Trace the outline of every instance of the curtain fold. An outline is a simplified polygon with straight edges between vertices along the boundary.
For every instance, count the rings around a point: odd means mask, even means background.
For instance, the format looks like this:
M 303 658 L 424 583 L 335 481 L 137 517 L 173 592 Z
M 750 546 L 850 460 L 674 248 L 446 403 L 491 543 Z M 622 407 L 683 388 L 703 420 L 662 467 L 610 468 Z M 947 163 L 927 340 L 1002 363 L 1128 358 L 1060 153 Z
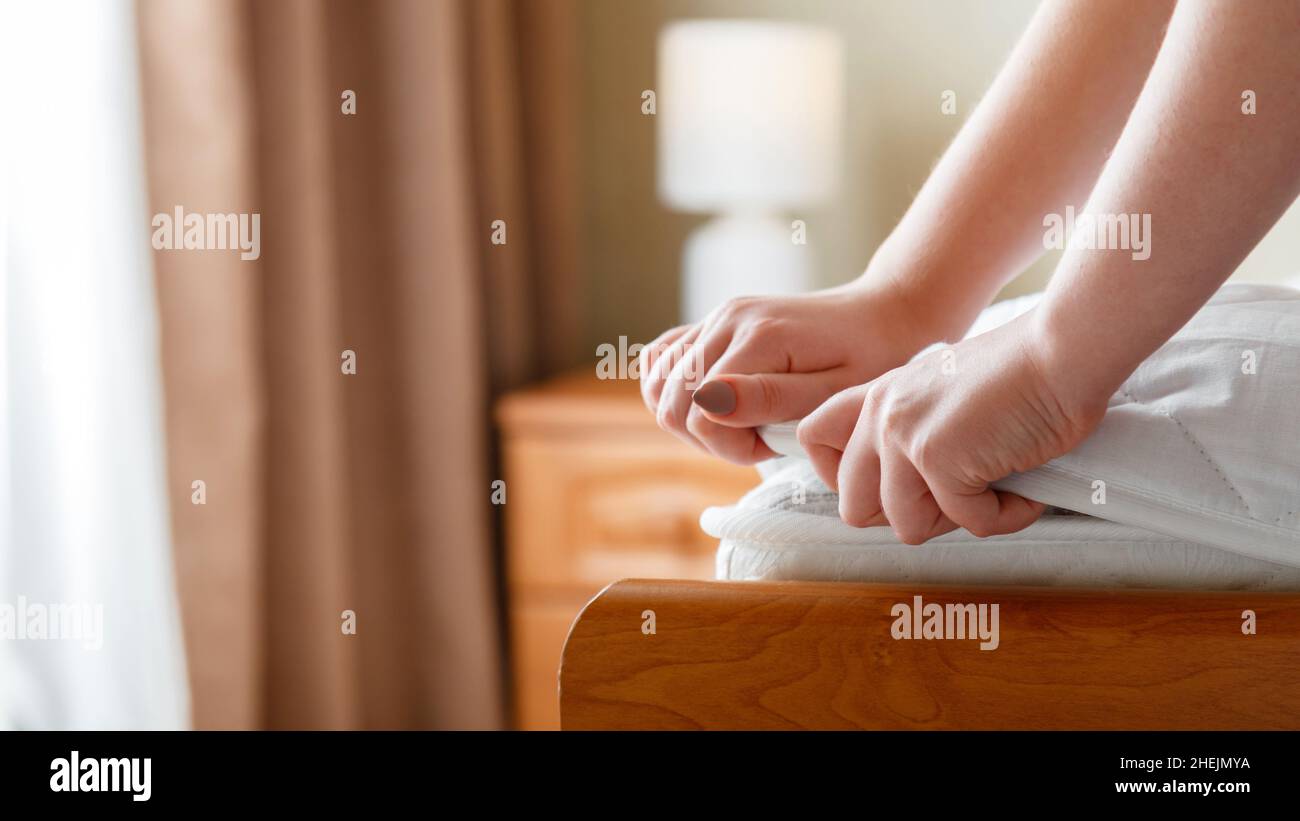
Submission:
M 502 724 L 501 652 L 492 526 L 489 406 L 493 390 L 522 383 L 574 360 L 575 189 L 552 178 L 572 170 L 574 121 L 556 122 L 550 151 L 526 153 L 520 102 L 532 93 L 526 67 L 509 60 L 523 32 L 521 3 L 480 4 L 434 0 L 173 3 L 139 0 L 151 210 L 261 213 L 261 257 L 250 263 L 227 251 L 157 251 L 175 537 L 197 727 L 496 727 Z M 556 52 L 535 43 L 543 78 L 573 70 L 570 36 Z M 567 32 L 574 9 L 564 0 L 546 12 L 554 29 Z M 487 213 L 508 221 L 508 243 L 494 247 Z M 191 478 L 207 478 L 207 505 L 192 505 Z M 342 613 L 355 612 L 356 635 L 342 634 Z M 356 114 L 342 112 L 343 91 L 355 92 Z M 355 356 L 355 374 L 343 373 L 344 356 Z M 536 241 L 538 212 L 547 237 Z M 491 58 L 479 44 L 499 42 Z
M 262 265 L 225 252 L 153 252 L 160 323 L 169 493 L 176 569 L 190 679 L 194 727 L 227 729 L 260 726 L 263 704 L 260 625 L 263 621 L 261 550 L 264 414 L 258 294 Z M 172 213 L 176 204 L 197 212 L 255 212 L 251 57 L 241 7 L 234 4 L 175 4 L 150 2 L 137 6 L 149 213 Z M 204 482 L 206 505 L 192 504 L 194 482 Z

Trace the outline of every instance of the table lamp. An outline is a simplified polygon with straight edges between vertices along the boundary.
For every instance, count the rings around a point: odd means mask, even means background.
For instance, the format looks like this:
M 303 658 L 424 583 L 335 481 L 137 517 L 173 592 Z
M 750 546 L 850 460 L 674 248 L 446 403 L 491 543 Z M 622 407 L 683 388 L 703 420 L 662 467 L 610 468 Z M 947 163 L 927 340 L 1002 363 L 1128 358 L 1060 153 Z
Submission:
M 812 288 L 812 264 L 788 214 L 824 201 L 833 193 L 839 172 L 843 101 L 842 44 L 836 32 L 809 24 L 750 20 L 675 21 L 660 32 L 657 91 L 658 189 L 662 201 L 677 210 L 719 214 L 688 237 L 683 254 L 682 320 L 693 323 L 731 296 L 803 292 Z

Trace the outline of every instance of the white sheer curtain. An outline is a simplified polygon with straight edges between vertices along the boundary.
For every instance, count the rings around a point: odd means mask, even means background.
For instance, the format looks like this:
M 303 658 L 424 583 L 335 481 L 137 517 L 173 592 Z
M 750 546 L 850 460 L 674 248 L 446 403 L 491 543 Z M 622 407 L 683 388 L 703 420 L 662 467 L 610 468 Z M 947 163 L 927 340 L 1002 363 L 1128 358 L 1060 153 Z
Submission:
M 133 4 L 126 0 L 71 2 L 0 0 L 0 41 L 6 90 L 0 106 L 0 217 L 0 377 L 0 726 L 15 728 L 184 728 L 189 722 L 188 695 L 169 540 L 156 313 L 143 173 Z M 34 633 L 38 609 L 90 615 L 102 607 L 102 647 L 97 648 L 90 621 L 81 639 L 19 638 L 19 630 Z

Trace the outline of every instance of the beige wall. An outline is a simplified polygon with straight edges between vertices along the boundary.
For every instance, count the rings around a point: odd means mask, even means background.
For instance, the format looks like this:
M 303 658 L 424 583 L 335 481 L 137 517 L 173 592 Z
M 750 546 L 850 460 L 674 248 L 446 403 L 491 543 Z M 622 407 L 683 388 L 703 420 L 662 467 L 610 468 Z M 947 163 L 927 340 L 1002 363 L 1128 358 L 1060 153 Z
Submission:
M 1035 0 L 1003 0 L 979 3 L 951 0 L 584 0 L 581 16 L 584 57 L 584 263 L 588 292 L 588 348 L 623 335 L 645 341 L 676 321 L 681 241 L 703 218 L 670 212 L 655 196 L 654 118 L 640 114 L 642 90 L 655 87 L 655 42 L 663 24 L 677 18 L 769 17 L 820 22 L 840 32 L 846 43 L 847 100 L 844 183 L 836 200 L 815 212 L 797 215 L 808 223 L 808 240 L 822 285 L 841 282 L 861 272 L 873 250 L 900 217 L 948 141 L 985 90 L 1037 4 Z M 1238 271 L 1238 277 L 1275 278 L 1300 271 L 1300 207 L 1294 207 Z M 1040 288 L 1056 259 L 1048 254 L 1007 289 L 1010 294 Z M 944 116 L 939 111 L 940 95 L 946 88 L 957 92 L 958 116 Z

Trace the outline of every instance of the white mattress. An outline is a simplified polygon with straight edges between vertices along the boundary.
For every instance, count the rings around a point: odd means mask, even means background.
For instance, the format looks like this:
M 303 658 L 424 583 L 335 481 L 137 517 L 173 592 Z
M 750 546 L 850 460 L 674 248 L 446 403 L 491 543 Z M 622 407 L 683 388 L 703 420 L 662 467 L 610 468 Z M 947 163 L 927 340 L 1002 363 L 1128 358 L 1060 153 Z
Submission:
M 733 506 L 708 509 L 702 517 L 703 529 L 720 540 L 716 564 L 716 577 L 726 580 L 775 580 L 917 582 L 935 584 L 1060 586 L 1103 588 L 1128 588 L 1300 590 L 1300 569 L 1235 554 L 1224 550 L 1093 517 L 1052 509 L 1037 522 L 1017 534 L 979 539 L 960 529 L 917 547 L 899 544 L 888 527 L 853 528 L 838 520 L 838 497 L 820 482 L 805 459 L 783 459 L 761 484 Z
M 1100 428 L 1072 453 L 996 485 L 1057 508 L 1021 533 L 981 540 L 959 530 L 916 548 L 899 544 L 887 527 L 855 529 L 838 521 L 837 498 L 816 477 L 795 441 L 791 424 L 766 427 L 761 434 L 776 451 L 792 457 L 764 466 L 765 482 L 734 506 L 710 509 L 701 517 L 704 530 L 719 539 L 718 576 L 725 579 L 768 579 L 918 581 L 938 583 L 1300 590 L 1300 291 L 1278 286 L 1229 285 L 1138 370 L 1115 395 Z M 972 334 L 990 329 L 1032 306 L 1034 296 L 998 305 L 984 313 Z M 1095 504 L 1097 479 L 1106 482 L 1105 504 Z M 1255 369 L 1248 374 L 1240 367 L 1247 350 Z

